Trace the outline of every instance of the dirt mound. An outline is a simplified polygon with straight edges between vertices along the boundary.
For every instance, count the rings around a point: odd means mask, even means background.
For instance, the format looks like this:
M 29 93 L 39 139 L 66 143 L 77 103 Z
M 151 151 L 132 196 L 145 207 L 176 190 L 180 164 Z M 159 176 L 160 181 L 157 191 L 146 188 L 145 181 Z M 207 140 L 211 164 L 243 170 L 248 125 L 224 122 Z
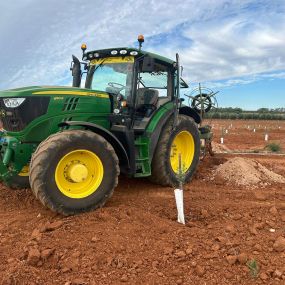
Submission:
M 222 178 L 228 182 L 238 185 L 246 186 L 251 185 L 255 185 L 261 183 L 271 184 L 274 183 L 285 183 L 285 178 L 282 176 L 268 169 L 255 160 L 247 158 L 235 157 L 222 164 L 214 171 L 214 175 Z

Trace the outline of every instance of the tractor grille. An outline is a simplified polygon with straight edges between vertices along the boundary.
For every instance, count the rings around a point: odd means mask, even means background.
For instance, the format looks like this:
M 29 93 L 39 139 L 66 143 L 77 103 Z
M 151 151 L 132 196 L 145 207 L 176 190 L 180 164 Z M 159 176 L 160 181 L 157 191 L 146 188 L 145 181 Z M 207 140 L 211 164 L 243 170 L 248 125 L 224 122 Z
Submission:
M 0 98 L 0 125 L 7 131 L 13 132 L 17 132 L 22 130 L 31 122 L 38 117 L 44 115 L 47 111 L 50 99 L 50 97 L 42 96 L 37 97 L 26 97 L 26 99 L 19 107 L 13 108 L 7 108 L 2 100 L 6 98 Z

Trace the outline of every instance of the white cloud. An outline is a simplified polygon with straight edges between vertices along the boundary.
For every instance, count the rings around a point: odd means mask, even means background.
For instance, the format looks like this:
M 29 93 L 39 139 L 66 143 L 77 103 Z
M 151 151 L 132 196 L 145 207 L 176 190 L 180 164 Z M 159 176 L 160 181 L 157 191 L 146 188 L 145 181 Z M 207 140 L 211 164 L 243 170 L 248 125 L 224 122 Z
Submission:
M 184 64 L 188 67 L 189 71 L 193 76 L 194 81 L 216 80 L 245 75 L 250 75 L 258 73 L 284 69 L 285 67 L 285 37 L 283 33 L 276 33 L 274 27 L 267 27 L 263 29 L 259 29 L 255 26 L 248 32 L 245 27 L 246 23 L 237 23 L 233 21 L 229 24 L 221 22 L 217 25 L 213 25 L 213 27 L 209 24 L 201 28 L 199 32 L 191 30 L 186 33 L 191 35 L 194 42 L 193 47 L 184 50 Z M 245 29 L 244 33 L 241 32 Z
M 244 85 L 249 84 L 267 79 L 273 80 L 278 79 L 285 79 L 285 72 L 274 72 L 270 73 L 263 73 L 246 76 L 224 80 L 216 81 L 207 81 L 202 84 L 208 87 L 216 90 L 228 88 L 239 85 Z
M 1 4 L 0 9 L 0 60 L 1 64 L 0 75 L 0 89 L 26 85 L 45 84 L 62 84 L 70 80 L 69 66 L 72 53 L 80 55 L 80 44 L 86 41 L 90 49 L 118 46 L 131 46 L 135 41 L 138 33 L 143 33 L 146 38 L 145 47 L 152 51 L 164 54 L 174 59 L 176 50 L 180 52 L 185 76 L 190 82 L 209 81 L 228 79 L 228 84 L 242 84 L 246 81 L 253 80 L 248 78 L 241 81 L 233 78 L 271 72 L 277 70 L 285 69 L 285 34 L 283 33 L 285 26 L 284 1 L 261 2 L 251 1 L 228 1 L 224 0 L 216 1 L 207 0 L 201 1 L 178 0 L 154 1 L 133 0 L 125 1 L 91 1 L 83 0 L 79 2 L 74 0 L 56 1 L 19 0 L 14 2 Z M 148 38 L 159 38 L 168 35 L 176 39 L 165 44 L 163 39 L 154 45 L 148 44 Z

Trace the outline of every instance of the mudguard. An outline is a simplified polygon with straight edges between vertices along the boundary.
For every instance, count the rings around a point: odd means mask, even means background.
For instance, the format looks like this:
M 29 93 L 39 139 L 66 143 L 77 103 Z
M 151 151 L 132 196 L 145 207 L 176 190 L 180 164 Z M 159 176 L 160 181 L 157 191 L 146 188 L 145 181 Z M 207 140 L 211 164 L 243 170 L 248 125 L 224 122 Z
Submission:
M 200 124 L 201 122 L 201 117 L 199 113 L 197 111 L 190 107 L 186 106 L 181 106 L 183 107 L 179 108 L 179 114 L 188 115 L 186 116 L 192 117 L 197 124 Z

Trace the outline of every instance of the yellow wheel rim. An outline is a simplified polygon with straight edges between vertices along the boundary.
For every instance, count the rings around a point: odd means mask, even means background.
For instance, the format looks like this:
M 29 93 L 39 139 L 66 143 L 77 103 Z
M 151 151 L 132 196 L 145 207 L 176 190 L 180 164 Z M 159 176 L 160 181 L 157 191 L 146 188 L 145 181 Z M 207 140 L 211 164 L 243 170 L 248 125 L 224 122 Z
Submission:
M 182 131 L 176 135 L 172 143 L 171 147 L 170 160 L 171 166 L 173 170 L 175 173 L 179 173 L 179 153 L 181 157 L 181 163 L 182 173 L 183 173 L 187 172 L 191 165 L 194 157 L 195 145 L 193 137 L 191 133 L 187 131 Z
M 104 168 L 102 162 L 98 156 L 94 153 L 90 151 L 81 149 L 70 152 L 63 157 L 61 159 L 58 163 L 55 172 L 55 179 L 57 186 L 61 193 L 68 197 L 73 198 L 79 199 L 84 198 L 94 193 L 99 187 L 103 179 L 104 172 Z
M 25 165 L 27 166 L 24 166 L 18 175 L 19 176 L 25 177 L 29 176 L 29 165 Z

